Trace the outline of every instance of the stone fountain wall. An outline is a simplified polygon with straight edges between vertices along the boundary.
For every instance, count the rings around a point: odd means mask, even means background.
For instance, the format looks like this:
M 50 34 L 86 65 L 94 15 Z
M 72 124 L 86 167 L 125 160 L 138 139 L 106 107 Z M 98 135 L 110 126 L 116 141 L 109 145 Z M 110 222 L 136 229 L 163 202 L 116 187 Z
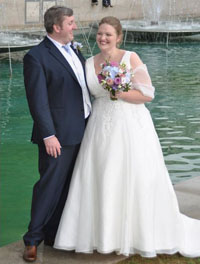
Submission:
M 65 5 L 73 9 L 77 22 L 79 22 L 83 25 L 89 22 L 98 20 L 105 16 L 112 15 L 122 19 L 140 19 L 144 17 L 145 7 L 149 10 L 155 0 L 111 0 L 113 7 L 107 7 L 109 8 L 102 7 L 102 0 L 99 0 L 99 4 L 96 6 L 91 6 L 91 0 L 28 0 L 0 0 L 0 30 L 14 29 L 18 28 L 41 27 L 43 26 L 43 14 L 46 9 L 56 3 L 60 5 Z M 175 19 L 178 17 L 182 19 L 191 18 L 200 18 L 200 7 L 199 0 L 165 0 L 160 13 L 160 19 Z M 145 6 L 147 2 L 149 6 Z

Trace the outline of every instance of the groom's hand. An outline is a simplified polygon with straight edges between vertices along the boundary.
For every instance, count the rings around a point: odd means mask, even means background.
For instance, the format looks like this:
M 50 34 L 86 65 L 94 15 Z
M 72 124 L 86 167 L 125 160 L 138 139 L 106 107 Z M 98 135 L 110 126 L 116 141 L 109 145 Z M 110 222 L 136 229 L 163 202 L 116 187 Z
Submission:
M 53 157 L 57 158 L 58 155 L 61 155 L 61 146 L 56 136 L 54 136 L 44 139 L 45 149 L 46 147 L 46 152 Z

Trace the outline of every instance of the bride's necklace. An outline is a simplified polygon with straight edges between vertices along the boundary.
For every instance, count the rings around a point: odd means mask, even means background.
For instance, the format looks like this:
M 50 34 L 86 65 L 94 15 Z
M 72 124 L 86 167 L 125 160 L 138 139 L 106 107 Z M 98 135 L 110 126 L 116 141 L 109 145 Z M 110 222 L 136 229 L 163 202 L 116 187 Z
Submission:
M 111 55 L 107 56 L 103 56 L 102 54 L 103 62 L 107 61 L 106 62 L 111 60 Z
M 101 54 L 102 59 L 103 57 L 103 62 L 107 61 L 106 62 L 114 61 L 118 61 L 118 59 L 115 59 L 119 57 L 119 54 L 115 53 L 115 56 L 111 56 L 114 54 L 110 55 L 112 54 L 106 54 L 108 55 Z M 114 59 L 110 60 L 112 59 L 110 58 L 116 58 Z

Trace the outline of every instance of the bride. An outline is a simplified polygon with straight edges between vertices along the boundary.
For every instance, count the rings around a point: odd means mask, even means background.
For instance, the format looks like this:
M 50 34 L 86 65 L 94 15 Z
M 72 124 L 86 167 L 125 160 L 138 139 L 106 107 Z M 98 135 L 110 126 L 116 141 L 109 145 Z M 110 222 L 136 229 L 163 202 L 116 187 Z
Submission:
M 92 253 L 94 249 L 102 253 L 109 253 L 114 251 L 118 254 L 139 254 L 145 257 L 154 257 L 158 254 L 173 254 L 177 252 L 188 257 L 195 257 L 200 256 L 200 221 L 193 219 L 181 214 L 179 210 L 176 196 L 166 168 L 160 144 L 149 112 L 144 103 L 151 101 L 154 97 L 154 89 L 147 68 L 136 53 L 123 50 L 118 48 L 122 39 L 122 30 L 119 20 L 114 17 L 105 17 L 100 22 L 96 38 L 100 53 L 86 61 L 86 75 L 90 93 L 94 96 L 93 111 L 88 123 L 74 171 L 67 201 L 62 216 L 54 245 L 56 249 L 71 250 L 78 252 Z M 101 69 L 100 64 L 106 60 L 124 63 L 133 70 L 133 90 L 115 93 L 118 100 L 111 100 L 109 92 L 103 89 L 99 83 L 97 76 Z

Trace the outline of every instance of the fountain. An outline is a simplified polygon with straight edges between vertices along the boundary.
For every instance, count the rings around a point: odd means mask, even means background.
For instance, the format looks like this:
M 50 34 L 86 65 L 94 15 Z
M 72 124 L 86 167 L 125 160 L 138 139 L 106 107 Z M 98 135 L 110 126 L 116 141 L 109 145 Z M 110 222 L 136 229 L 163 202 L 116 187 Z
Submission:
M 0 53 L 3 53 L 26 50 L 34 46 L 40 42 L 42 36 L 41 31 L 38 27 L 41 18 L 36 16 L 37 13 L 34 8 L 30 9 L 31 8 L 27 9 L 28 3 L 29 2 L 25 1 L 25 7 L 23 2 L 19 3 L 21 2 L 14 0 L 11 2 L 7 2 L 4 0 L 0 0 Z M 23 15 L 21 10 L 24 6 L 25 10 Z M 13 15 L 9 16 L 6 14 L 10 13 Z M 38 24 L 33 22 L 37 20 Z
M 189 1 L 184 1 L 180 10 L 177 13 L 176 6 L 176 1 L 174 0 L 165 1 L 161 0 L 142 0 L 143 19 L 139 20 L 133 20 L 129 19 L 121 21 L 124 33 L 124 42 L 163 42 L 165 43 L 171 41 L 185 41 L 200 40 L 200 21 L 195 20 L 193 16 L 188 14 L 187 17 L 181 15 L 182 11 L 189 6 L 183 6 L 189 4 Z M 193 1 L 194 8 L 198 7 L 199 1 L 195 0 L 196 2 Z M 129 12 L 129 18 L 134 6 L 134 0 L 131 9 Z
M 170 0 L 166 1 L 160 0 L 141 0 L 140 11 L 135 8 L 139 1 L 137 0 L 130 0 L 127 15 L 127 19 L 121 21 L 124 33 L 124 43 L 129 42 L 161 42 L 165 43 L 171 41 L 196 40 L 200 40 L 200 22 L 193 18 L 193 14 L 185 16 L 185 10 L 189 10 L 189 6 L 191 1 L 187 0 L 181 3 L 181 7 L 177 5 L 178 0 Z M 44 34 L 40 35 L 39 34 L 38 28 L 30 28 L 30 21 L 38 22 L 32 25 L 42 25 L 42 14 L 47 7 L 45 3 L 41 12 L 35 10 L 29 6 L 25 13 L 27 12 L 24 19 L 29 27 L 27 31 L 18 30 L 12 31 L 7 28 L 8 20 L 6 16 L 8 9 L 7 5 L 0 1 L 0 53 L 16 51 L 26 50 L 34 46 L 40 42 Z M 12 7 L 15 11 L 17 24 L 20 20 L 19 11 L 20 7 L 16 0 L 13 0 Z M 91 35 L 89 31 L 88 38 L 81 28 L 81 34 L 91 54 L 93 49 L 92 47 L 91 49 L 88 42 Z M 199 0 L 192 0 L 193 5 L 193 9 L 198 9 Z M 137 12 L 141 13 L 140 19 L 136 20 L 133 18 Z M 94 20 L 92 23 L 91 28 L 96 28 L 98 23 Z M 40 7 L 39 4 L 33 2 L 35 7 Z M 59 0 L 59 3 L 64 4 L 65 0 Z M 29 2 L 26 0 L 27 6 Z M 57 1 L 53 1 L 52 3 Z
M 41 37 L 39 36 L 29 36 L 29 34 L 28 33 L 18 32 L 0 32 L 0 53 L 19 51 L 25 50 L 30 48 L 36 45 L 41 41 Z
M 122 26 L 125 33 L 125 41 L 132 42 L 160 42 L 173 41 L 177 41 L 190 40 L 188 41 L 196 40 L 200 40 L 200 37 L 195 39 L 194 35 L 200 35 L 200 23 L 177 22 L 159 21 L 152 20 L 154 21 L 144 21 L 142 20 L 138 21 L 134 21 L 128 20 L 126 21 L 122 21 Z

